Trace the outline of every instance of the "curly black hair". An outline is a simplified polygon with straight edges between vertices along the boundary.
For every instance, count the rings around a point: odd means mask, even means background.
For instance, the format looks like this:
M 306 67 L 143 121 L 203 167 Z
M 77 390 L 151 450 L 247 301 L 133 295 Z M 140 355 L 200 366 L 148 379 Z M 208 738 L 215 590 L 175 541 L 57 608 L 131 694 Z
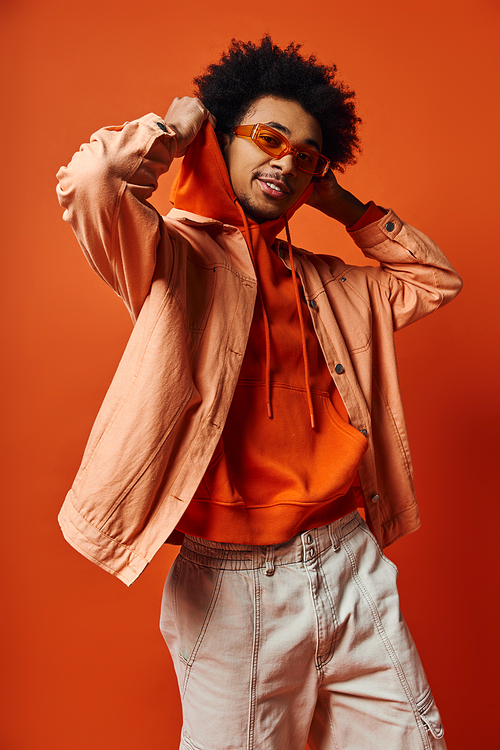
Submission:
M 253 103 L 263 96 L 270 95 L 297 102 L 318 121 L 322 129 L 323 143 L 322 153 L 330 159 L 332 168 L 343 172 L 345 166 L 355 164 L 356 152 L 360 150 L 357 128 L 361 121 L 355 112 L 354 92 L 336 78 L 337 69 L 335 65 L 327 66 L 318 63 L 315 56 L 303 57 L 299 51 L 302 45 L 291 42 L 284 50 L 275 45 L 269 35 L 265 35 L 258 45 L 233 39 L 227 52 L 223 53 L 220 61 L 209 66 L 204 73 L 194 79 L 195 93 L 217 120 L 217 129 L 228 134 L 242 119 Z

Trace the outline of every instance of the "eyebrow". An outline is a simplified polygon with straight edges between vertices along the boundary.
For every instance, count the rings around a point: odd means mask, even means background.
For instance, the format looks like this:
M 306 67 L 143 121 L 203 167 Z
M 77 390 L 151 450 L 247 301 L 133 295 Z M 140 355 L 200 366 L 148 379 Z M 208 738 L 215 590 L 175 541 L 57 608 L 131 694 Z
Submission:
M 265 123 L 265 124 L 278 130 L 288 136 L 291 136 L 291 131 L 285 126 L 279 123 L 272 121 L 270 121 Z M 309 145 L 317 148 L 318 152 L 321 152 L 320 144 L 313 139 L 307 139 L 304 141 L 304 145 Z

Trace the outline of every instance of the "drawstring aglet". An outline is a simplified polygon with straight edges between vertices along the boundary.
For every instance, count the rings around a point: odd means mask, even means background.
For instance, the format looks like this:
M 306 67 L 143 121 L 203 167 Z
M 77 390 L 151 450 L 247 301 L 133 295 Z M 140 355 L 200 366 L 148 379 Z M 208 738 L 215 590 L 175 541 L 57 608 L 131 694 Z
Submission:
M 271 419 L 273 418 L 272 411 L 271 403 L 269 402 L 267 402 L 267 408 L 268 418 Z
M 311 412 L 310 414 L 311 426 L 314 431 L 315 428 L 315 423 L 314 414 Z

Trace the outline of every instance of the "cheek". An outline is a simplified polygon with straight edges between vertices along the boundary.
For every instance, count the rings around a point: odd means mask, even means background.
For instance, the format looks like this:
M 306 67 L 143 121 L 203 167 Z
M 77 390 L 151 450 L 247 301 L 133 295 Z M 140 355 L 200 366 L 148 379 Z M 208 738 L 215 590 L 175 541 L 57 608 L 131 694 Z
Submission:
M 229 172 L 230 180 L 234 191 L 237 193 L 245 188 L 245 171 L 242 167 L 241 163 L 237 163 L 237 165 L 233 165 Z
M 233 150 L 227 154 L 226 163 L 230 179 L 233 189 L 237 186 L 242 185 L 251 173 L 250 165 L 248 163 L 248 158 L 245 158 L 245 154 L 238 153 L 238 150 Z
M 300 174 L 299 172 L 300 177 L 299 175 L 300 182 L 298 182 L 298 190 L 301 195 L 308 188 L 312 181 L 312 177 L 311 177 L 305 173 Z
M 263 171 L 266 163 L 265 160 L 261 165 L 260 161 L 254 158 L 250 159 L 240 158 L 234 160 L 230 166 L 229 172 L 231 183 L 235 192 L 241 191 L 247 193 L 250 191 L 254 182 L 255 173 Z

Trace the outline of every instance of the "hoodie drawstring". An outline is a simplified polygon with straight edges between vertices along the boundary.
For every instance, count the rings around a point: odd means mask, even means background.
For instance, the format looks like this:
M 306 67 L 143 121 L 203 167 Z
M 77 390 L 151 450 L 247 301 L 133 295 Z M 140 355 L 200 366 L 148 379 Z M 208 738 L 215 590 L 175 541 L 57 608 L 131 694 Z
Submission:
M 308 405 L 309 405 L 311 425 L 313 430 L 315 427 L 314 411 L 309 380 L 309 366 L 307 352 L 305 332 L 304 324 L 300 300 L 296 273 L 293 255 L 291 239 L 288 222 L 285 215 L 285 226 L 288 248 L 290 264 L 294 286 L 295 297 L 300 326 L 303 355 L 305 383 Z
M 309 379 L 309 366 L 304 323 L 301 306 L 291 240 L 288 222 L 285 215 L 285 227 L 287 239 L 291 271 L 293 280 L 295 300 L 299 319 L 304 367 L 304 375 L 307 400 L 309 408 L 311 427 L 315 430 L 315 423 L 314 410 Z M 258 282 L 258 291 L 262 306 L 265 337 L 265 378 L 266 400 L 268 417 L 272 419 L 271 386 L 271 346 L 270 325 L 260 284 Z M 256 273 L 257 267 L 252 240 L 247 217 L 239 202 L 235 199 L 235 203 L 241 215 L 247 242 L 250 253 Z
M 265 343 L 265 353 L 266 357 L 265 366 L 265 379 L 266 401 L 268 418 L 272 420 L 271 387 L 270 364 L 271 357 L 270 326 L 268 317 L 264 302 L 264 300 L 260 285 L 258 283 L 258 291 L 261 301 L 264 321 Z M 248 246 L 256 274 L 257 268 L 252 241 L 247 218 L 243 209 L 237 200 L 234 200 L 242 218 Z

